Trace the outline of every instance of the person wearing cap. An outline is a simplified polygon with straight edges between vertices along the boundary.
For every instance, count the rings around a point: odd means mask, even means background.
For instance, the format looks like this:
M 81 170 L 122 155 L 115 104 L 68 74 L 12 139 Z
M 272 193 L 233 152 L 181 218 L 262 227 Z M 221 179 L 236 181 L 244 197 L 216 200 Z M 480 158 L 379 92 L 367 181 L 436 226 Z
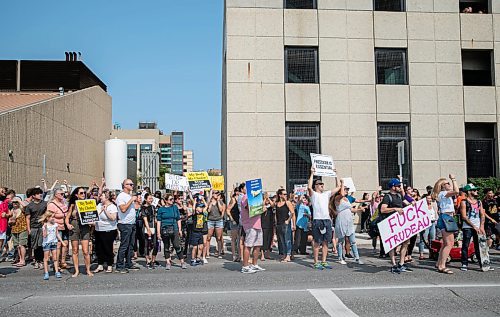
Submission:
M 458 195 L 459 191 L 455 176 L 451 174 L 449 176 L 451 182 L 445 178 L 441 178 L 435 183 L 432 194 L 432 197 L 437 201 L 440 212 L 437 224 L 437 228 L 442 232 L 442 243 L 437 264 L 438 273 L 452 274 L 455 273 L 446 267 L 446 261 L 454 244 L 454 232 L 450 232 L 446 231 L 445 221 L 446 222 L 450 223 L 455 221 L 453 217 L 455 213 L 455 209 L 452 197 Z
M 27 225 L 24 210 L 21 199 L 18 197 L 14 197 L 12 200 L 12 216 L 9 220 L 9 225 L 11 225 L 11 229 L 13 245 L 18 251 L 19 261 L 13 265 L 18 267 L 22 267 L 26 265 L 25 259 L 26 253 L 26 247 L 28 244 L 28 236 Z
M 330 217 L 329 206 L 330 198 L 338 192 L 340 188 L 337 177 L 335 178 L 337 186 L 334 190 L 329 191 L 325 191 L 323 182 L 319 179 L 313 180 L 315 168 L 311 166 L 311 173 L 308 182 L 308 192 L 311 199 L 313 210 L 312 232 L 313 236 L 313 244 L 314 268 L 320 270 L 327 269 L 331 269 L 331 266 L 327 263 L 328 248 L 328 244 L 332 239 L 332 221 Z M 318 262 L 320 245 L 322 248 L 322 261 Z
M 485 230 L 484 226 L 485 222 L 485 211 L 480 200 L 478 198 L 478 189 L 471 183 L 465 185 L 463 189 L 467 196 L 467 198 L 461 202 L 460 208 L 460 212 L 462 220 L 462 231 L 463 237 L 461 253 L 461 263 L 462 261 L 461 271 L 468 271 L 468 249 L 471 239 L 473 239 L 475 252 L 480 268 L 482 268 L 481 255 L 479 245 L 479 235 L 485 235 Z
M 393 178 L 388 182 L 389 192 L 382 200 L 380 209 L 383 219 L 385 219 L 396 212 L 398 212 L 401 216 L 404 212 L 403 210 L 405 203 L 410 204 L 405 201 L 403 195 L 404 191 L 401 179 L 401 175 L 399 178 Z M 391 260 L 392 267 L 390 272 L 398 274 L 402 272 L 411 272 L 412 270 L 406 266 L 405 259 L 410 241 L 409 239 L 401 243 L 400 255 L 400 259 L 398 264 L 396 260 L 395 248 L 389 251 L 389 255 Z

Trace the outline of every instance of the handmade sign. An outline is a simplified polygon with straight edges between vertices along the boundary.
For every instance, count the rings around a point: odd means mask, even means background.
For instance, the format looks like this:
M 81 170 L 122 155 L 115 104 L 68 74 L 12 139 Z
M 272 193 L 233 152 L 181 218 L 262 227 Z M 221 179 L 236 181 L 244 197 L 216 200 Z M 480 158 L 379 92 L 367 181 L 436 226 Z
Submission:
M 314 175 L 324 177 L 322 176 L 329 177 L 336 177 L 336 172 L 334 171 L 335 167 L 332 157 L 328 155 L 324 155 L 320 154 L 310 153 L 311 161 L 312 165 L 315 169 Z
M 258 216 L 264 212 L 263 204 L 264 205 L 263 199 L 262 184 L 262 179 L 255 179 L 253 180 L 246 181 L 246 185 L 248 201 L 249 213 L 249 217 Z
M 97 209 L 96 202 L 94 199 L 88 199 L 86 200 L 77 200 L 76 203 L 77 208 L 79 217 L 80 217 L 81 224 L 91 224 L 99 220 L 99 217 Z
M 431 226 L 430 213 L 433 212 L 429 210 L 425 199 L 422 199 L 413 206 L 413 205 L 408 206 L 403 209 L 403 215 L 396 212 L 389 216 L 389 217 L 378 223 L 378 227 L 383 245 L 386 252 L 393 249 L 408 239 Z
M 194 191 L 195 190 L 209 190 L 211 189 L 211 185 L 208 174 L 205 170 L 204 172 L 192 172 L 186 173 L 186 175 L 189 185 L 190 190 Z

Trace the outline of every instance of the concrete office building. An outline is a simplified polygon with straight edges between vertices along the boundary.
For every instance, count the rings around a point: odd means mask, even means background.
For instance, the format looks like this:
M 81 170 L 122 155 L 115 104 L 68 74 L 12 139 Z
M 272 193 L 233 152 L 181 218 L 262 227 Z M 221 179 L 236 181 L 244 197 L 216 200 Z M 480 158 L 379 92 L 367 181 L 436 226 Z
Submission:
M 309 152 L 319 152 L 332 155 L 340 175 L 353 177 L 358 193 L 373 190 L 380 184 L 386 186 L 387 180 L 399 173 L 396 144 L 405 140 L 403 174 L 407 182 L 420 189 L 435 182 L 438 177 L 454 173 L 461 184 L 467 177 L 496 176 L 498 169 L 498 138 L 500 67 L 500 1 L 469 0 L 225 0 L 224 30 L 222 133 L 222 166 L 227 185 L 262 176 L 265 189 L 271 191 L 285 185 L 290 191 L 296 183 L 305 183 L 309 173 Z M 470 5 L 474 13 L 460 13 Z M 333 180 L 325 178 L 328 189 L 333 185 Z
M 112 126 L 112 101 L 106 90 L 106 86 L 80 61 L 24 61 L 9 60 L 0 62 L 0 186 L 7 186 L 22 194 L 27 188 L 39 185 L 42 178 L 46 179 L 49 187 L 56 178 L 61 182 L 65 179 L 71 184 L 88 186 L 92 180 L 100 180 L 104 172 L 104 142 L 108 139 Z
M 192 150 L 184 150 L 183 159 L 183 171 L 184 173 L 191 172 L 193 171 L 194 165 L 194 155 Z
M 110 137 L 125 140 L 127 143 L 127 158 L 132 161 L 137 162 L 137 175 L 140 175 L 140 161 L 141 153 L 148 151 L 159 152 L 160 166 L 165 166 L 169 169 L 171 173 L 178 175 L 183 175 L 183 170 L 184 132 L 173 131 L 170 135 L 165 135 L 158 127 L 156 122 L 139 122 L 139 129 L 121 129 L 116 123 Z

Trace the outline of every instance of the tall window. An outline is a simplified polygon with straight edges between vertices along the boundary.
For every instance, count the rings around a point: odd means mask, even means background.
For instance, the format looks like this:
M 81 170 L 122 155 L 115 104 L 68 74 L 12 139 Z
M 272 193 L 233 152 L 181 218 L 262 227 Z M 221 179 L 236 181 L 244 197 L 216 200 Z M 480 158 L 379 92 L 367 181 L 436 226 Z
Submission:
M 377 84 L 408 85 L 407 72 L 407 53 L 406 49 L 379 48 L 375 48 L 375 52 L 376 68 Z
M 137 162 L 137 144 L 128 144 L 127 147 L 127 159 L 130 160 Z
M 295 184 L 306 184 L 310 174 L 311 162 L 310 157 L 310 153 L 320 153 L 320 128 L 319 123 L 306 123 L 288 122 L 286 125 L 286 140 L 287 162 L 286 166 L 287 180 L 287 190 L 289 191 L 293 190 Z
M 318 66 L 318 47 L 289 47 L 285 47 L 285 79 L 287 83 L 319 83 Z
M 463 86 L 494 86 L 494 69 L 493 65 L 494 63 L 493 50 L 462 50 L 462 66 Z
M 315 0 L 285 0 L 285 8 L 288 9 L 316 9 L 317 7 L 317 1 Z
M 405 10 L 405 0 L 374 0 L 374 5 L 375 11 L 391 11 L 404 12 Z
M 410 142 L 409 125 L 406 123 L 378 123 L 378 154 L 379 176 L 380 185 L 385 189 L 389 180 L 396 177 L 400 172 L 398 161 L 398 143 L 404 140 L 404 149 L 403 153 L 404 159 L 404 163 L 402 167 L 402 175 L 406 184 L 411 184 L 411 168 L 410 147 Z
M 467 178 L 496 176 L 496 151 L 495 124 L 485 123 L 465 123 L 466 151 Z

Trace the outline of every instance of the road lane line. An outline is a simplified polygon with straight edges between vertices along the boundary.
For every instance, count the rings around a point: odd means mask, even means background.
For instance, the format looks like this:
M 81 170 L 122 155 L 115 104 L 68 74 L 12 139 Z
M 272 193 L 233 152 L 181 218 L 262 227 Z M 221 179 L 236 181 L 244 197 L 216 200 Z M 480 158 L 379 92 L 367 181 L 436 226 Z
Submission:
M 34 295 L 25 300 L 53 298 L 55 295 L 59 298 L 70 298 L 93 297 L 122 297 L 145 296 L 174 296 L 195 295 L 232 294 L 250 294 L 254 293 L 259 294 L 302 292 L 308 292 L 308 289 L 276 289 L 272 290 L 246 290 L 224 291 L 202 291 L 180 292 L 164 292 L 132 293 L 84 294 L 62 294 L 46 296 L 42 295 L 38 296 Z M 335 288 L 324 288 L 325 290 L 336 291 L 347 291 L 370 290 L 410 289 L 422 289 L 445 288 L 489 288 L 491 287 L 500 288 L 500 283 L 494 284 L 433 284 L 411 285 L 376 286 L 351 287 Z M 8 298 L 10 297 L 0 297 L 0 299 Z
M 330 316 L 357 317 L 358 315 L 348 308 L 332 290 L 328 289 L 309 289 L 308 291 L 312 294 L 322 307 Z

